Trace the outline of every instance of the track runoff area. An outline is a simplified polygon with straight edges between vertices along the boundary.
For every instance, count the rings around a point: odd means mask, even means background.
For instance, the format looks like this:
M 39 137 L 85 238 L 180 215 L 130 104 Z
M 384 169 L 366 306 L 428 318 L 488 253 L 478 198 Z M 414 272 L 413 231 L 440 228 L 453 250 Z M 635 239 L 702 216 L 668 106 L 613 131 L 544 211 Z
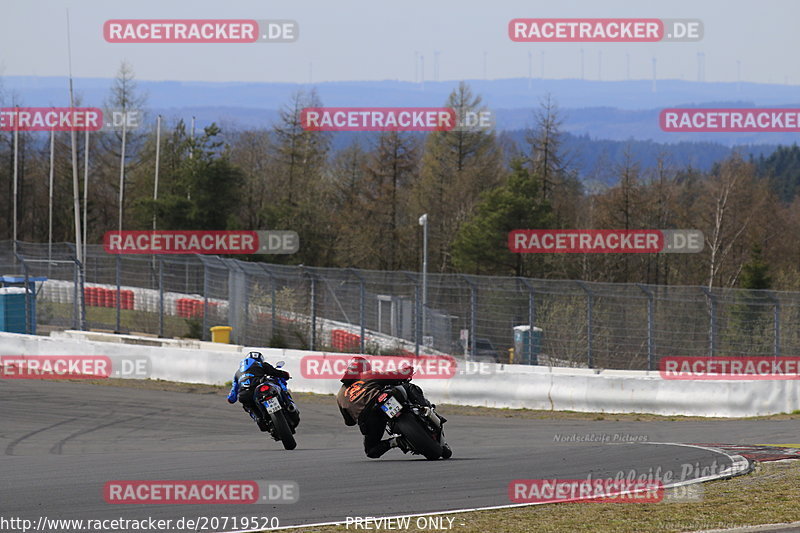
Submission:
M 587 505 L 623 514 L 632 506 L 643 506 L 642 512 L 666 512 L 705 503 L 707 482 L 750 473 L 756 462 L 800 458 L 800 449 L 775 445 L 746 445 L 741 443 L 788 442 L 797 435 L 798 419 L 673 419 L 661 417 L 515 412 L 441 405 L 438 410 L 447 418 L 447 438 L 455 453 L 450 460 L 428 461 L 393 449 L 377 461 L 365 458 L 359 431 L 344 426 L 332 396 L 297 394 L 301 415 L 296 450 L 287 451 L 259 431 L 239 408 L 226 403 L 224 388 L 135 380 L 56 380 L 19 374 L 1 379 L 0 409 L 4 412 L 0 444 L 3 448 L 0 527 L 2 531 L 209 531 L 319 530 L 479 531 L 484 513 L 525 512 L 519 531 L 537 531 L 542 524 L 536 516 L 557 504 L 564 514 Z

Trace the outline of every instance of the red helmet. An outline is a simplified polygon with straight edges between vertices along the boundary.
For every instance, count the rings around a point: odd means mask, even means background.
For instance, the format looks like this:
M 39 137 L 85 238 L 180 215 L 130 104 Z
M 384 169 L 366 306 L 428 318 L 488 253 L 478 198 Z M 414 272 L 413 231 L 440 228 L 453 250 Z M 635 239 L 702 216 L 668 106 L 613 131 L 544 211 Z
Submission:
M 351 382 L 361 379 L 362 375 L 371 371 L 371 365 L 365 357 L 357 356 L 351 359 L 348 363 L 347 369 L 342 377 L 342 382 L 348 381 Z

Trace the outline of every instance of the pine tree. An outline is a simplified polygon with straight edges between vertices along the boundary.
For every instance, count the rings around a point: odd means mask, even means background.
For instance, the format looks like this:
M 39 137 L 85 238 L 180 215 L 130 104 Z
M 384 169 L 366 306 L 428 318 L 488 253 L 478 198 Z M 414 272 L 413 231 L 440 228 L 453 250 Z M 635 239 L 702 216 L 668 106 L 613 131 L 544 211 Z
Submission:
M 451 244 L 459 228 L 472 214 L 481 193 L 500 184 L 501 170 L 501 154 L 494 131 L 486 131 L 477 127 L 469 128 L 464 127 L 448 131 L 433 132 L 427 137 L 420 176 L 413 188 L 415 214 L 427 213 L 430 223 L 429 237 L 430 263 L 433 269 L 443 271 L 452 270 Z M 477 113 L 485 110 L 480 96 L 474 96 L 467 83 L 461 82 L 456 90 L 451 93 L 445 105 L 455 111 L 458 117 L 465 117 L 470 112 Z
M 460 271 L 481 274 L 495 274 L 525 276 L 530 274 L 530 265 L 535 259 L 526 259 L 524 254 L 512 252 L 508 249 L 508 236 L 510 231 L 518 229 L 544 229 L 552 227 L 553 221 L 552 211 L 547 201 L 542 199 L 541 182 L 538 176 L 531 173 L 519 159 L 512 163 L 512 169 L 506 184 L 488 191 L 483 194 L 472 218 L 461 227 L 453 245 L 454 261 L 455 265 Z

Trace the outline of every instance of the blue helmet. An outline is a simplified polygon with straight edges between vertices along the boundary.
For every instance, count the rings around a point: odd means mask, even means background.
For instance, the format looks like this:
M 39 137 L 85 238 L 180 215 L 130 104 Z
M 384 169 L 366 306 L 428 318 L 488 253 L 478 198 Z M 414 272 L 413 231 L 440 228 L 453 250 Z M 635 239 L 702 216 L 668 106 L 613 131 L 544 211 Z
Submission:
M 262 363 L 264 362 L 263 356 L 260 352 L 254 351 L 252 351 L 248 353 L 248 358 L 250 358 Z

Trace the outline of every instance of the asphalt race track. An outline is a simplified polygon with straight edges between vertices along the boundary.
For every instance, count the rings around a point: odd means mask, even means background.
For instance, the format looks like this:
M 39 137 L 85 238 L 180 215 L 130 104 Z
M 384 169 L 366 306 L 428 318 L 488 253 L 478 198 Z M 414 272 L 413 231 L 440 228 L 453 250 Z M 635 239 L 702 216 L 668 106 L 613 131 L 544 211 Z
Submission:
M 289 452 L 259 432 L 239 406 L 229 406 L 220 392 L 196 393 L 141 389 L 68 382 L 0 380 L 0 513 L 3 517 L 100 519 L 109 518 L 173 518 L 205 516 L 276 516 L 284 526 L 344 520 L 348 516 L 389 516 L 511 504 L 507 487 L 513 479 L 613 477 L 620 471 L 643 473 L 658 467 L 679 479 L 686 464 L 729 466 L 730 457 L 705 449 L 662 444 L 554 442 L 555 435 L 622 435 L 651 442 L 672 443 L 713 442 L 738 443 L 796 442 L 797 422 L 772 420 L 619 422 L 608 421 L 543 420 L 448 415 L 448 439 L 455 453 L 451 460 L 431 462 L 393 450 L 377 461 L 365 458 L 357 429 L 344 427 L 333 400 L 300 403 L 302 422 L 297 434 L 298 448 Z M 103 487 L 108 480 L 293 480 L 299 484 L 299 503 L 278 505 L 114 505 L 104 502 Z

